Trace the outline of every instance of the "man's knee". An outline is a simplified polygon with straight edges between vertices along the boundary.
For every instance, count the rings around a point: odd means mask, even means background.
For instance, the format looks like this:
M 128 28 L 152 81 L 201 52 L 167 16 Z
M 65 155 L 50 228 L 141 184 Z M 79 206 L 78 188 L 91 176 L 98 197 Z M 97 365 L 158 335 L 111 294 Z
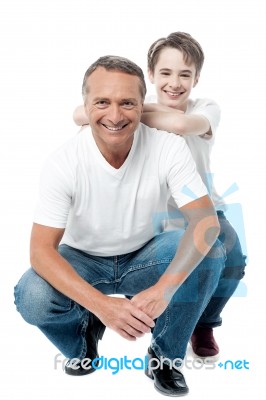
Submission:
M 198 278 L 204 282 L 209 282 L 210 290 L 212 286 L 214 289 L 217 285 L 225 267 L 226 254 L 225 249 L 222 243 L 217 239 L 213 246 L 207 255 L 203 259 L 196 269 L 196 273 L 201 278 Z
M 223 278 L 227 279 L 240 281 L 244 276 L 245 274 L 245 266 L 241 265 L 243 266 L 239 266 L 225 267 L 223 273 Z
M 212 247 L 204 259 L 206 265 L 210 265 L 215 266 L 217 270 L 220 270 L 220 274 L 221 273 L 225 266 L 226 256 L 226 251 L 224 246 L 222 242 L 218 239 L 217 239 Z
M 36 326 L 41 325 L 44 319 L 46 319 L 50 308 L 52 292 L 56 291 L 47 282 L 38 275 L 37 275 L 33 269 L 29 269 L 22 277 L 18 283 L 15 288 L 14 294 L 15 298 L 15 304 L 18 310 L 25 321 L 31 324 Z

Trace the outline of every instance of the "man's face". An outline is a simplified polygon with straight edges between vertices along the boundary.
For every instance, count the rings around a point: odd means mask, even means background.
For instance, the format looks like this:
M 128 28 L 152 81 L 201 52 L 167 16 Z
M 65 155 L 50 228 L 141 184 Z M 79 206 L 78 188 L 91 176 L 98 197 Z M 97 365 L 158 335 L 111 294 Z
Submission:
M 128 152 L 132 144 L 134 132 L 139 124 L 142 112 L 143 102 L 140 91 L 140 81 L 138 77 L 118 71 L 107 71 L 104 67 L 99 67 L 87 78 L 87 94 L 84 107 L 86 111 L 95 141 L 102 153 L 111 152 L 124 151 Z
M 186 111 L 189 96 L 193 87 L 197 84 L 198 78 L 196 75 L 196 69 L 194 64 L 189 65 L 185 64 L 182 52 L 174 48 L 167 47 L 161 51 L 156 65 L 155 66 L 154 73 L 149 72 L 150 81 L 155 84 L 157 95 L 158 103 L 167 106 L 181 110 Z

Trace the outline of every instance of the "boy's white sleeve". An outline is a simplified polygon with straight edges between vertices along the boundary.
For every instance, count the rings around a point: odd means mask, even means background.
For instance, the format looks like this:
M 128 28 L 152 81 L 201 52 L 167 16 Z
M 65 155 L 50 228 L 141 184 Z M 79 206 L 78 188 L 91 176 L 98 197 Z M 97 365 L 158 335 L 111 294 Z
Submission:
M 210 99 L 199 99 L 195 101 L 192 111 L 191 109 L 191 114 L 202 115 L 207 118 L 209 122 L 211 127 L 212 133 L 214 135 L 218 127 L 220 121 L 221 113 L 219 105 L 217 103 Z

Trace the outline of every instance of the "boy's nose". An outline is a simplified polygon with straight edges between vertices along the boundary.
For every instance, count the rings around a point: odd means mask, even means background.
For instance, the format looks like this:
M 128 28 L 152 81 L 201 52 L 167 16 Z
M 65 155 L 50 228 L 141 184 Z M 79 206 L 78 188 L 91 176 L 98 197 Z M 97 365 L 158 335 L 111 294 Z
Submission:
M 171 83 L 170 81 L 169 86 L 173 88 L 177 88 L 180 87 L 180 81 L 179 77 L 174 77 L 171 79 Z

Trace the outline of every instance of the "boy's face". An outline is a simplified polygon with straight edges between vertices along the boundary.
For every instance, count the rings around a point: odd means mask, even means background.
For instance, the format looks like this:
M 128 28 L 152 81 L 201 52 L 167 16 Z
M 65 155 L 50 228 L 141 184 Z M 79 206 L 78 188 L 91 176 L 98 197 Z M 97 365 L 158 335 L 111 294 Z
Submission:
M 188 99 L 192 89 L 197 83 L 199 78 L 196 74 L 196 69 L 194 63 L 187 65 L 184 61 L 182 52 L 176 49 L 167 47 L 160 52 L 159 58 L 153 73 L 149 71 L 150 82 L 155 84 L 157 95 L 157 99 L 158 103 L 164 105 L 184 111 L 186 111 Z

